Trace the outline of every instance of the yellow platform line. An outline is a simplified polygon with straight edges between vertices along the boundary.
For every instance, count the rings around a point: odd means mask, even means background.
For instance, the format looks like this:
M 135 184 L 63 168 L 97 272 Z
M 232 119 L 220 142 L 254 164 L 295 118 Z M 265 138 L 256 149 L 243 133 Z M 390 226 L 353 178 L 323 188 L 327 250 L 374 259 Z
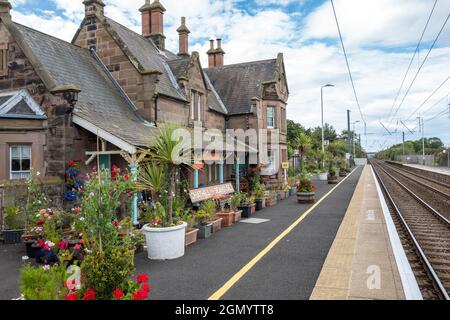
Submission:
M 304 213 L 293 223 L 286 229 L 265 248 L 257 255 L 246 265 L 225 283 L 224 285 L 208 298 L 208 300 L 215 301 L 220 299 L 248 272 L 266 255 L 282 240 L 309 215 L 327 198 L 344 182 L 354 173 L 356 169 L 354 169 L 350 174 L 341 181 L 318 201 L 309 209 Z

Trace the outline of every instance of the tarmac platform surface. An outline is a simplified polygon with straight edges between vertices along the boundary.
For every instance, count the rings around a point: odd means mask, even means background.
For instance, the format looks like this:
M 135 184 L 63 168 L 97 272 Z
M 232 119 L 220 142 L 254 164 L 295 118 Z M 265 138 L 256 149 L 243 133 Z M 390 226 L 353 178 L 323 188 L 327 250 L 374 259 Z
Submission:
M 211 298 L 214 293 L 216 299 L 297 300 L 305 300 L 309 299 L 351 200 L 363 168 L 359 166 L 339 186 L 329 185 L 325 182 L 317 182 L 316 198 L 319 200 L 326 195 L 319 204 L 311 205 L 298 204 L 295 195 L 273 206 L 257 213 L 253 218 L 266 219 L 255 223 L 239 223 L 229 228 L 225 228 L 208 239 L 199 241 L 186 249 L 185 257 L 171 261 L 149 261 L 145 252 L 136 255 L 136 274 L 145 273 L 149 274 L 152 288 L 150 299 L 159 300 L 203 300 Z M 21 262 L 21 258 L 25 253 L 24 245 L 10 246 L 0 245 L 0 299 L 14 299 L 19 297 L 18 281 Z M 257 262 L 243 273 L 243 268 L 258 256 Z M 230 285 L 229 281 L 233 278 L 238 279 Z

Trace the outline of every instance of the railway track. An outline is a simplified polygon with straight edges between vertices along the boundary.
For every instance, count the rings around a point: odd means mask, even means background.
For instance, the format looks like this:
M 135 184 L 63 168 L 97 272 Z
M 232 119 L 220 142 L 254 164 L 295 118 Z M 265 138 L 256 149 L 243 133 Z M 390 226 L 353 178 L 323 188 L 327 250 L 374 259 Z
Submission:
M 448 201 L 448 197 L 444 196 L 440 192 L 445 193 L 441 188 L 445 188 L 445 185 L 439 188 L 430 181 L 426 182 L 429 186 L 428 193 L 424 191 L 426 187 L 420 177 L 414 177 L 415 184 L 411 182 L 412 177 L 393 169 L 378 161 L 373 161 L 372 165 L 388 202 L 401 240 L 423 295 L 425 299 L 439 299 L 450 300 L 450 220 L 435 207 L 438 201 Z M 439 199 L 434 198 L 430 201 L 430 193 L 438 194 Z M 436 190 L 440 190 L 439 194 Z

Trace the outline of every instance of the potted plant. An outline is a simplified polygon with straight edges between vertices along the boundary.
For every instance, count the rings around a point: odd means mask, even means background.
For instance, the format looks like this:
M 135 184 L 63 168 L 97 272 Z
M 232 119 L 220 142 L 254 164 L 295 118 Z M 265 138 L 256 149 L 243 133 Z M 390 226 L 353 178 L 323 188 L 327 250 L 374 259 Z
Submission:
M 251 216 L 251 206 L 248 202 L 247 196 L 245 193 L 241 192 L 237 192 L 233 197 L 235 199 L 235 203 L 237 206 L 238 210 L 242 211 L 241 212 L 241 217 L 244 218 L 250 218 Z
M 190 210 L 182 210 L 178 215 L 179 219 L 187 223 L 187 226 L 185 236 L 185 246 L 189 246 L 197 242 L 198 234 L 199 229 L 195 227 L 195 220 L 194 216 L 191 212 Z
M 338 183 L 338 179 L 337 174 L 332 164 L 333 163 L 330 163 L 328 171 L 328 177 L 327 175 L 328 184 L 336 184 Z
M 230 201 L 231 207 L 234 213 L 234 223 L 236 223 L 240 221 L 242 217 L 242 210 L 238 209 L 241 204 L 242 200 L 241 193 L 236 193 L 231 197 Z
M 266 207 L 271 207 L 277 204 L 277 193 L 273 191 L 268 191 L 270 192 L 266 192 Z
M 287 183 L 286 182 L 283 186 L 284 193 L 285 195 L 285 199 L 289 198 L 290 194 L 291 186 Z
M 258 182 L 255 187 L 254 192 L 255 201 L 256 207 L 256 211 L 258 211 L 262 210 L 265 206 L 265 194 L 266 190 L 264 185 Z
M 185 251 L 185 231 L 188 223 L 180 221 L 174 221 L 174 216 L 173 203 L 176 193 L 176 176 L 181 166 L 190 166 L 191 160 L 190 156 L 185 156 L 178 140 L 173 139 L 176 134 L 178 127 L 168 124 L 158 125 L 158 134 L 153 144 L 146 150 L 142 150 L 143 154 L 148 156 L 148 161 L 151 165 L 159 167 L 165 177 L 166 187 L 168 192 L 165 207 L 160 206 L 160 210 L 159 214 L 162 218 L 159 224 L 154 225 L 150 224 L 143 227 L 147 241 L 148 254 L 150 259 L 160 260 L 175 259 L 184 255 Z M 149 185 L 149 190 L 156 191 L 156 190 Z M 158 172 L 157 177 L 161 178 L 161 172 Z M 146 186 L 145 180 L 143 185 Z M 157 168 L 152 168 L 156 171 Z M 159 192 L 163 191 L 160 188 Z
M 214 200 L 209 200 L 204 202 L 200 205 L 200 209 L 205 211 L 209 214 L 210 218 L 210 221 L 212 225 L 212 231 L 213 233 L 217 232 L 221 229 L 222 223 L 222 218 L 216 215 L 216 204 Z
M 212 225 L 209 221 L 211 217 L 209 213 L 204 210 L 200 210 L 196 212 L 195 217 L 195 221 L 196 219 L 198 229 L 199 229 L 198 233 L 198 237 L 201 239 L 206 239 L 210 237 L 212 233 Z
M 248 196 L 246 200 L 250 207 L 250 210 L 252 215 L 256 213 L 256 208 L 255 197 L 253 196 Z
M 298 203 L 314 203 L 315 201 L 315 193 L 316 187 L 312 185 L 311 179 L 307 176 L 305 175 L 300 178 L 300 182 L 297 186 L 297 199 Z
M 21 243 L 21 237 L 24 232 L 25 226 L 25 218 L 24 216 L 17 207 L 9 207 L 4 210 L 4 231 L 3 229 L 4 244 L 14 244 Z

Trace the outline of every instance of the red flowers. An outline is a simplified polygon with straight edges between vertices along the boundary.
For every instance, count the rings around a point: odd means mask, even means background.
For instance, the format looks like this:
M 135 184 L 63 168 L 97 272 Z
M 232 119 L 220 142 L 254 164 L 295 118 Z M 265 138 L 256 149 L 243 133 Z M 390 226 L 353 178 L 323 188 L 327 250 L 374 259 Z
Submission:
M 113 293 L 114 298 L 118 300 L 122 299 L 124 296 L 123 290 L 122 292 L 120 289 L 116 289 Z
M 150 288 L 149 284 L 145 283 L 146 284 L 143 284 L 141 288 L 144 292 L 149 293 L 150 293 L 151 288 Z
M 78 298 L 77 294 L 73 293 L 72 293 L 68 295 L 67 295 L 65 299 L 65 300 L 69 300 L 73 301 L 74 300 L 78 300 Z
M 96 294 L 96 292 L 92 289 L 88 289 L 90 290 L 86 291 L 85 296 L 84 294 L 83 300 L 95 300 Z
M 149 280 L 148 275 L 146 274 L 143 274 L 139 275 L 136 279 L 137 284 L 147 283 Z
M 75 164 L 75 162 L 73 161 L 68 161 L 67 164 L 69 166 L 74 166 Z

